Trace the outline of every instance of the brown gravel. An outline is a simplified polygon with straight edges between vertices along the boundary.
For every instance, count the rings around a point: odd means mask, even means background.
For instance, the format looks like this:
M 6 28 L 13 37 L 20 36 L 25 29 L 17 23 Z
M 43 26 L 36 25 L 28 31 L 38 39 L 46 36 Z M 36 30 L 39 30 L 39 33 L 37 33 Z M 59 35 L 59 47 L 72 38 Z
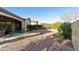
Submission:
M 23 40 L 18 40 L 14 42 L 10 42 L 9 44 L 2 47 L 0 47 L 0 50 L 3 51 L 73 51 L 73 49 L 71 41 L 65 40 L 64 40 L 58 35 L 56 35 L 52 33 L 45 33 L 47 34 L 43 34 L 36 36 L 25 38 L 21 39 Z

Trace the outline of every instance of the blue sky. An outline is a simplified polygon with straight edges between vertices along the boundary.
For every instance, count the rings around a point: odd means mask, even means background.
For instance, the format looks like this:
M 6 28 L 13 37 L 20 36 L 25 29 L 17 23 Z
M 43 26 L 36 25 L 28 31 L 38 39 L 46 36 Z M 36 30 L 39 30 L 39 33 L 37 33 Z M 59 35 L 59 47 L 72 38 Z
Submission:
M 49 23 L 57 21 L 61 21 L 61 18 L 60 17 L 65 14 L 71 12 L 75 12 L 73 11 L 79 10 L 78 8 L 74 7 L 6 7 L 4 8 L 11 12 L 16 14 L 17 15 L 18 15 L 25 18 L 29 17 L 30 18 L 33 20 L 38 20 L 40 22 L 45 23 Z

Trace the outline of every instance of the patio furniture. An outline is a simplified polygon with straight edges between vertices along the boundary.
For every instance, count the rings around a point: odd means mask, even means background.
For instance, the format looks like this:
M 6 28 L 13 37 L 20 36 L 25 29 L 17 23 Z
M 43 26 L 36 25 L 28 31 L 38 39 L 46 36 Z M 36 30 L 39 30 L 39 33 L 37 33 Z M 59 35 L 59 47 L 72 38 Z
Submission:
M 1 29 L 0 33 L 0 37 L 6 36 L 5 35 L 5 31 L 4 30 L 2 31 Z
M 5 37 L 7 38 L 12 36 L 14 34 L 12 33 L 8 33 L 10 34 L 6 34 Z

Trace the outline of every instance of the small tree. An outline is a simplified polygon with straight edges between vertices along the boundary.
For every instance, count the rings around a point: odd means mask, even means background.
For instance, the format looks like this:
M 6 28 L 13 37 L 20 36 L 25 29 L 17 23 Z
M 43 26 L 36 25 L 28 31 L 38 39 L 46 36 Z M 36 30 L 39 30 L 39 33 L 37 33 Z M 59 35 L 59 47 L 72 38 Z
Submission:
M 71 23 L 67 22 L 63 23 L 62 23 L 59 28 L 58 30 L 60 35 L 64 36 L 62 37 L 66 39 L 71 39 L 72 31 L 71 27 Z

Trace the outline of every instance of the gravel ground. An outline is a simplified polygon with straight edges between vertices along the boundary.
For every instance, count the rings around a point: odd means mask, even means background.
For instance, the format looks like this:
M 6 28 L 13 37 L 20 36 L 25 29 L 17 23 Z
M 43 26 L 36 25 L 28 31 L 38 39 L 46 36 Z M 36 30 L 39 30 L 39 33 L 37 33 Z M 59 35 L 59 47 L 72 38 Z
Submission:
M 63 40 L 60 36 L 56 34 L 56 36 L 54 32 L 49 32 L 51 33 L 47 33 L 35 36 L 31 37 L 23 38 L 20 39 L 22 40 L 19 40 L 12 42 L 4 44 L 3 45 L 5 46 L 0 46 L 0 51 L 71 51 L 75 50 L 73 49 L 71 41 L 67 40 Z
M 64 40 L 60 37 L 52 35 L 49 36 L 48 35 L 45 39 L 34 42 L 32 42 L 27 46 L 22 50 L 24 51 L 74 51 L 72 44 L 73 43 L 69 40 Z

